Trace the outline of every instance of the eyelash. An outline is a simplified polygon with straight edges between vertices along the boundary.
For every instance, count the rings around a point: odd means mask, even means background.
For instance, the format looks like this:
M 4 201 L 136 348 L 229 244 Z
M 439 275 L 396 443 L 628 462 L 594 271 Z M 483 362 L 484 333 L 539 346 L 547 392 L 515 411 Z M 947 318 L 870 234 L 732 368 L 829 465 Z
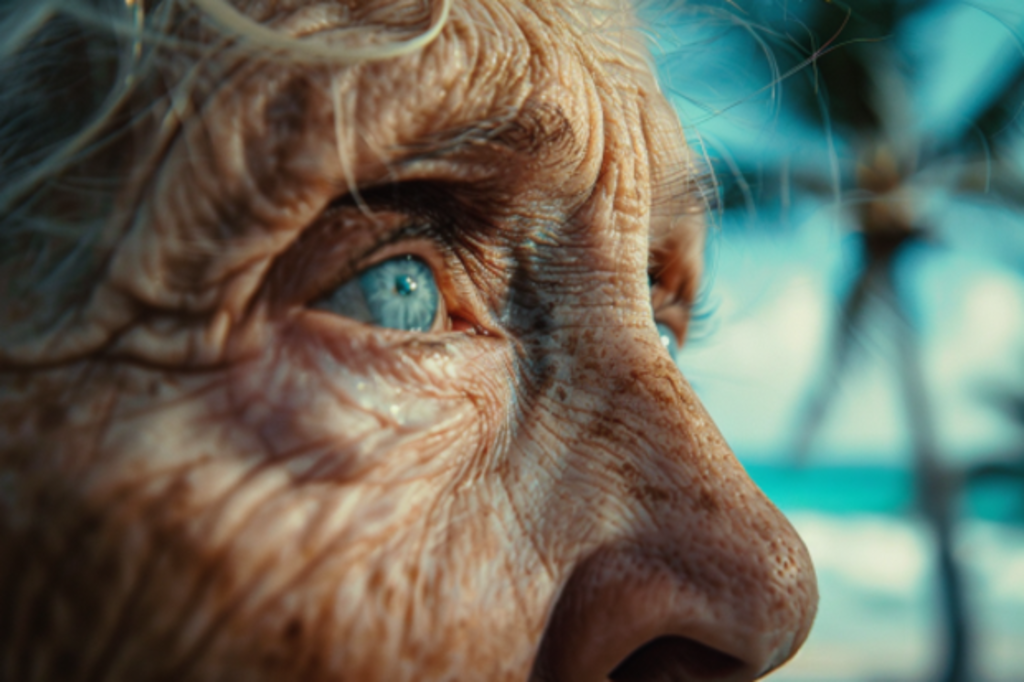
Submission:
M 666 324 L 675 331 L 680 349 L 685 344 L 705 339 L 712 330 L 711 322 L 716 310 L 716 305 L 711 299 L 708 290 L 702 286 L 695 300 L 689 303 L 685 302 L 680 292 L 671 290 L 663 285 L 655 274 L 649 274 L 648 278 L 651 291 L 652 306 L 655 322 Z M 656 307 L 653 303 L 660 295 L 664 297 Z M 673 317 L 676 323 L 682 318 L 682 324 L 673 324 Z
M 450 204 L 463 204 L 456 200 L 451 191 L 431 183 L 413 183 L 369 187 L 361 192 L 363 201 L 375 209 L 402 217 L 398 224 L 361 249 L 362 254 L 352 266 L 344 268 L 326 283 L 322 282 L 313 296 L 307 299 L 307 305 L 329 294 L 374 266 L 392 257 L 410 254 L 422 259 L 431 270 L 438 287 L 441 303 L 439 314 L 458 324 L 445 324 L 444 329 L 469 327 L 487 333 L 473 315 L 466 316 L 453 314 L 471 312 L 473 307 L 454 294 L 452 269 L 459 268 L 455 242 L 463 231 L 474 227 L 461 225 L 450 218 L 459 214 L 458 207 Z M 660 279 L 652 272 L 650 276 L 652 308 L 660 286 L 664 298 L 654 311 L 654 317 L 674 330 L 679 344 L 703 334 L 714 310 L 704 293 L 691 305 L 684 302 L 679 292 L 672 292 L 658 283 Z M 347 196 L 334 203 L 332 209 L 355 209 L 354 199 Z M 691 182 L 687 185 L 695 192 L 702 193 L 706 186 L 702 178 L 700 182 Z M 666 315 L 672 309 L 680 312 Z
M 320 308 L 320 303 L 373 268 L 401 256 L 414 256 L 430 269 L 439 298 L 436 318 L 427 332 L 434 333 L 444 331 L 470 331 L 487 334 L 476 320 L 457 314 L 462 307 L 458 301 L 453 301 L 450 280 L 451 259 L 450 246 L 439 239 L 430 225 L 421 222 L 408 224 L 387 234 L 368 249 L 362 258 L 306 305 Z M 666 291 L 654 276 L 649 276 L 654 321 L 663 324 L 674 331 L 677 344 L 700 335 L 712 311 L 708 306 L 707 296 L 703 295 L 691 306 L 681 302 L 678 293 Z M 662 298 L 656 307 L 653 302 L 658 298 Z
M 702 288 L 701 292 L 696 300 L 689 306 L 687 331 L 685 341 L 689 343 L 697 343 L 707 340 L 714 331 L 715 317 L 717 313 L 717 302 L 713 301 L 707 291 Z
M 435 242 L 432 238 L 424 235 L 422 231 L 406 226 L 385 235 L 370 246 L 355 260 L 351 266 L 344 268 L 326 289 L 331 290 L 338 288 L 377 264 L 381 263 L 389 258 L 407 254 L 422 258 L 430 266 L 432 271 L 436 269 L 433 259 L 423 257 L 417 248 L 404 247 L 403 245 L 426 239 L 430 243 Z

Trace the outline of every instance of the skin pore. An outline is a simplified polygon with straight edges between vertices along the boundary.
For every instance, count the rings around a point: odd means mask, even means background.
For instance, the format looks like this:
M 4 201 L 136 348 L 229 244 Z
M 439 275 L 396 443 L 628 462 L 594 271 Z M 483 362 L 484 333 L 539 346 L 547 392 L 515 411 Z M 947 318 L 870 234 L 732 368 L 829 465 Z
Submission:
M 0 338 L 0 680 L 473 681 L 597 682 L 652 640 L 661 642 L 615 673 L 614 680 L 751 680 L 790 657 L 808 635 L 817 599 L 810 558 L 789 524 L 748 479 L 659 340 L 656 318 L 682 339 L 700 275 L 704 228 L 696 170 L 674 112 L 656 87 L 639 33 L 626 28 L 627 8 L 562 0 L 458 0 L 437 40 L 400 58 L 344 66 L 242 57 L 205 72 L 194 53 L 167 60 L 148 87 L 190 79 L 189 98 L 137 109 L 131 134 L 102 166 L 118 184 L 110 217 L 92 249 L 90 275 L 54 295 L 66 305 L 55 319 L 34 321 L 35 310 L 5 303 L 6 323 L 32 332 Z M 318 303 L 368 268 L 406 254 L 429 265 L 443 301 L 432 330 L 400 331 L 349 319 Z M 348 24 L 424 27 L 430 18 L 419 2 L 243 1 L 234 6 L 288 34 L 305 36 Z M 10 285 L 22 264 L 0 260 L 0 283 Z M 217 38 L 183 20 L 181 33 L 210 42 Z

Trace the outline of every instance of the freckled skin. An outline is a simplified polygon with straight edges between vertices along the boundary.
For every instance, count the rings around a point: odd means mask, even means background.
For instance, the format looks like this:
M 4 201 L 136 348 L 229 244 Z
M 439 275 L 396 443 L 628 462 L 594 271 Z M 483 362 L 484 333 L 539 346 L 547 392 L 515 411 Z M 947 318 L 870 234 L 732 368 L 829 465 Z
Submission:
M 458 1 L 441 37 L 420 53 L 345 69 L 287 64 L 238 65 L 226 82 L 197 87 L 197 110 L 180 124 L 155 164 L 150 156 L 125 185 L 101 277 L 61 329 L 0 350 L 0 680 L 198 680 L 268 681 L 601 680 L 631 652 L 659 635 L 682 635 L 738 659 L 719 679 L 748 680 L 789 657 L 807 636 L 817 593 L 807 552 L 787 522 L 751 483 L 659 342 L 652 317 L 648 265 L 659 258 L 663 280 L 690 297 L 699 278 L 703 227 L 688 202 L 673 204 L 673 183 L 691 169 L 678 124 L 646 67 L 639 36 L 597 28 L 598 19 L 573 3 Z M 431 237 L 388 245 L 395 253 L 430 251 L 448 308 L 467 327 L 418 334 L 375 328 L 308 306 L 344 273 L 359 271 L 370 245 L 420 214 L 449 222 L 446 245 Z M 494 126 L 493 138 L 462 147 L 442 142 L 484 120 Z M 403 186 L 435 202 L 424 212 L 406 207 Z M 349 200 L 352 179 L 370 199 L 372 218 Z M 251 3 L 253 16 L 264 17 L 267 3 Z

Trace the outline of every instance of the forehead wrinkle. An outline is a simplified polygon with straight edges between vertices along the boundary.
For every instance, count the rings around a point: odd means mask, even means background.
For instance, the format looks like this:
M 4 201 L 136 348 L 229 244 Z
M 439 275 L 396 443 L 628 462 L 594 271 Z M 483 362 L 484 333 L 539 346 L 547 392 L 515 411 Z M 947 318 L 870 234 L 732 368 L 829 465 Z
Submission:
M 552 45 L 552 37 L 538 20 L 536 8 L 484 3 L 471 6 L 456 5 L 445 31 L 422 54 L 438 72 L 459 76 L 446 83 L 449 96 L 436 103 L 440 108 L 428 113 L 441 124 L 426 128 L 392 148 L 398 164 L 470 155 L 498 147 L 519 155 L 534 155 L 562 136 L 564 126 L 547 126 L 548 117 L 534 115 L 538 109 L 552 109 L 555 120 L 567 118 L 558 103 L 547 107 L 537 105 L 540 84 L 548 77 L 543 56 Z M 429 77 L 421 84 L 431 86 Z
M 704 198 L 708 192 L 704 176 L 697 173 L 690 160 L 686 159 L 672 164 L 672 169 L 660 176 L 652 185 L 652 207 L 649 240 L 653 248 L 663 242 L 692 238 L 693 233 L 702 233 L 706 227 L 703 218 L 705 210 Z
M 658 125 L 649 115 L 645 115 L 642 127 L 645 143 L 649 152 L 651 195 L 649 241 L 652 249 L 669 242 L 692 242 L 694 238 L 702 235 L 705 225 L 703 218 L 707 193 L 705 176 L 699 171 L 695 156 L 686 144 L 680 126 Z M 668 112 L 660 112 L 665 116 L 674 116 L 674 110 L 667 105 Z

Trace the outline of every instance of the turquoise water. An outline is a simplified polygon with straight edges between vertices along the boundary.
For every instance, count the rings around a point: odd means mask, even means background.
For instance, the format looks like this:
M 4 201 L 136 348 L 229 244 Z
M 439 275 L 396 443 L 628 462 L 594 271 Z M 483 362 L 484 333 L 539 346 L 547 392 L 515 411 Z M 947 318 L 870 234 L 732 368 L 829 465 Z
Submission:
M 751 477 L 782 510 L 818 511 L 830 514 L 857 514 L 868 513 L 904 516 L 915 511 L 914 473 L 907 468 L 876 466 L 817 466 L 799 467 L 787 464 L 747 463 L 746 468 Z M 1024 523 L 1024 483 L 1006 480 L 975 483 L 958 500 L 960 517 L 1009 523 Z

